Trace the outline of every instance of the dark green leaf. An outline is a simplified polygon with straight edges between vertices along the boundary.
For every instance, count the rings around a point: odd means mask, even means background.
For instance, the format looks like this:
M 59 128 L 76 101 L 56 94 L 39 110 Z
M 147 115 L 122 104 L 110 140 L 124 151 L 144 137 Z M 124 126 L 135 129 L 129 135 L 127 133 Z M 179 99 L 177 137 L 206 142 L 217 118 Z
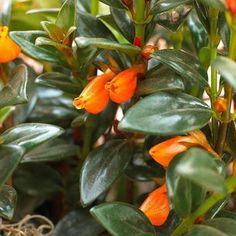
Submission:
M 222 10 L 226 10 L 226 5 L 225 5 L 223 0 L 196 0 L 202 2 L 203 5 L 204 3 L 204 5 L 212 7 L 218 9 L 222 11 Z
M 1 109 L 0 110 L 0 125 L 5 121 L 10 114 L 14 111 L 14 107 L 10 106 L 6 106 L 8 107 L 5 107 Z
M 27 102 L 27 96 L 26 91 L 28 79 L 28 75 L 27 68 L 25 65 L 19 65 L 14 71 L 11 79 L 9 83 L 1 90 L 0 95 L 0 108 L 5 107 L 3 106 L 15 105 Z
M 27 163 L 25 164 L 21 164 L 17 169 L 14 174 L 13 178 L 14 182 L 14 185 L 16 189 L 21 191 L 30 195 L 41 196 L 47 196 L 50 194 L 57 192 L 62 191 L 63 187 L 63 185 L 62 178 L 59 173 L 47 165 L 42 163 Z
M 189 230 L 187 234 L 184 235 L 186 236 L 228 236 L 228 235 L 219 230 L 209 226 L 203 225 L 195 225 L 193 226 L 189 229 Z
M 54 231 L 54 236 L 67 236 L 65 235 L 72 236 L 99 236 L 104 230 L 91 216 L 86 209 L 79 209 L 79 210 L 70 212 L 60 220 L 56 227 Z
M 17 198 L 17 194 L 14 188 L 10 186 L 6 185 L 5 185 L 0 188 L 0 216 L 8 220 L 11 220 L 14 214 L 15 209 L 16 205 Z
M 151 8 L 151 13 L 153 14 L 157 14 L 168 11 L 181 5 L 183 5 L 188 4 L 192 2 L 192 0 L 177 0 L 179 1 L 173 0 L 159 0 L 161 1 L 156 1 L 156 2 L 152 9 Z
M 140 48 L 132 45 L 133 44 L 121 44 L 108 39 L 100 38 L 91 38 L 81 37 L 77 37 L 75 40 L 76 43 L 79 48 L 84 48 L 90 46 L 103 49 L 116 50 L 125 53 L 129 55 L 138 55 L 140 52 Z
M 223 233 L 227 234 L 229 236 L 235 236 L 236 228 L 236 220 L 235 220 L 228 218 L 216 218 L 209 220 L 203 223 L 206 224 L 204 225 L 210 226 L 221 231 Z
M 4 140 L 4 144 L 9 144 L 18 145 L 24 148 L 28 151 L 47 141 L 56 137 L 62 134 L 63 133 L 63 129 L 59 127 L 51 125 L 46 124 L 32 123 L 24 123 L 26 124 L 21 124 L 9 129 L 2 134 L 1 133 L 0 139 Z
M 208 86 L 207 79 L 207 75 L 206 71 L 201 65 L 199 61 L 193 56 L 183 51 L 179 50 L 169 49 L 164 49 L 166 50 L 161 50 L 153 54 L 152 55 L 153 58 L 157 59 L 157 60 L 173 69 L 176 73 L 180 74 L 183 77 L 189 80 L 193 80 L 194 82 L 202 87 Z
M 121 121 L 119 125 L 120 129 L 133 132 L 140 132 L 149 134 L 172 135 L 180 134 L 184 134 L 193 130 L 204 127 L 211 118 L 212 112 L 208 106 L 205 103 L 198 99 L 189 95 L 181 93 L 175 93 L 159 92 L 149 96 L 141 100 L 128 110 L 124 117 Z
M 212 64 L 219 72 L 223 77 L 225 79 L 226 79 L 229 84 L 235 89 L 236 89 L 236 69 L 235 71 L 236 66 L 236 62 L 226 57 L 220 56 L 218 56 L 212 63 Z
M 77 155 L 79 151 L 79 147 L 59 139 L 56 139 L 41 145 L 33 150 L 29 152 L 25 155 L 24 156 L 21 162 L 21 163 L 34 162 L 58 161 L 65 159 L 69 157 L 75 156 Z
M 10 21 L 10 16 L 12 8 L 12 0 L 1 0 L 0 9 L 0 25 L 8 26 Z
M 132 156 L 132 148 L 131 144 L 123 140 L 110 140 L 103 145 L 93 150 L 88 156 L 84 163 L 81 173 L 80 187 L 81 201 L 83 205 L 87 205 L 91 203 L 99 196 L 108 189 L 121 174 L 127 165 L 129 161 Z
M 54 48 L 46 48 L 38 46 L 35 46 L 35 39 L 41 36 L 43 37 L 47 35 L 45 32 L 41 31 L 15 31 L 11 32 L 10 33 L 10 34 L 13 40 L 18 44 L 19 44 L 23 51 L 25 53 L 35 59 L 40 60 L 46 61 L 57 64 L 61 65 L 66 66 L 67 64 L 64 57 L 61 52 Z
M 217 217 L 229 218 L 234 220 L 235 222 L 236 220 L 236 213 L 234 212 L 229 211 L 225 210 L 221 210 L 216 216 Z
M 224 182 L 224 178 L 219 174 L 218 169 L 217 163 L 215 161 L 214 157 L 207 152 L 202 149 L 196 148 L 192 148 L 186 152 L 183 156 L 183 157 L 176 167 L 176 172 L 183 177 L 188 179 L 210 191 L 221 192 L 226 192 L 227 190 Z
M 219 32 L 225 48 L 226 50 L 227 51 L 228 51 L 230 42 L 230 28 L 228 24 L 224 13 L 222 12 L 220 12 L 219 17 L 218 24 Z
M 107 203 L 103 204 L 93 207 L 90 211 L 93 216 L 114 236 L 129 236 L 133 235 L 138 236 L 155 236 L 155 230 L 149 221 L 141 211 L 128 204 L 119 202 L 112 203 Z

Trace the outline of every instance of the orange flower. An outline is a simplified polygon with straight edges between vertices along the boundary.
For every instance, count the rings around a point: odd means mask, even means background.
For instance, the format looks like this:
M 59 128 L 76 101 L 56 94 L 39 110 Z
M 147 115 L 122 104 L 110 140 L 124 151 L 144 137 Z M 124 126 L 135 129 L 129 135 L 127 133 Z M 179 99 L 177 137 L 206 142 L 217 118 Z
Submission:
M 206 149 L 208 151 L 217 157 L 218 157 L 218 154 L 212 149 L 207 140 L 205 136 L 200 130 L 195 130 L 197 131 L 190 132 L 190 134 L 185 136 L 178 136 L 174 137 L 156 145 L 149 150 L 149 154 L 151 155 L 153 159 L 164 167 L 167 168 L 172 159 L 178 154 L 183 152 L 187 150 L 189 148 L 193 146 L 199 146 Z
M 143 203 L 140 208 L 140 210 L 144 212 L 144 213 L 149 219 L 153 225 L 160 226 L 163 224 L 164 224 L 168 217 L 170 210 L 168 198 L 167 193 L 167 189 L 165 184 L 164 184 L 151 193 L 149 195 Z
M 115 75 L 111 70 L 107 70 L 103 75 L 98 76 L 90 82 L 88 84 L 84 89 L 80 95 L 80 96 L 74 99 L 73 104 L 77 109 L 83 109 L 83 108 L 88 112 L 93 113 L 91 114 L 96 114 L 102 111 L 106 106 L 109 100 L 109 94 L 105 87 L 106 82 L 113 78 Z
M 143 49 L 142 50 L 142 56 L 147 60 L 151 59 L 151 55 L 159 49 L 155 46 L 153 45 L 145 45 Z
M 226 0 L 226 3 L 231 14 L 232 15 L 234 15 L 236 12 L 236 0 Z
M 8 36 L 8 27 L 6 26 L 0 26 L 0 63 L 5 63 L 13 60 L 20 54 L 21 50 L 19 46 Z
M 119 104 L 126 102 L 134 95 L 136 89 L 137 83 L 137 74 L 139 73 L 143 73 L 144 71 L 142 65 L 137 65 L 125 70 L 121 72 L 117 75 L 110 81 L 106 83 L 105 88 L 109 93 L 111 100 Z
M 219 98 L 215 101 L 214 105 L 215 111 L 220 112 L 218 113 L 225 112 L 227 111 L 227 108 L 228 104 L 227 99 L 223 98 Z

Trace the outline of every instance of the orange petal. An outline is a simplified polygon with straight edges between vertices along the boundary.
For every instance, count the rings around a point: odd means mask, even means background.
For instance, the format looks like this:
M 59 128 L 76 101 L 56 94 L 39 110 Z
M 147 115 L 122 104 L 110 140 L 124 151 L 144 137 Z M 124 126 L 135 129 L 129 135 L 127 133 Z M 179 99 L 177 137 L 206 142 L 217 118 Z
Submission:
M 13 60 L 20 54 L 21 50 L 19 46 L 8 36 L 8 28 L 5 26 L 1 27 L 0 28 L 0 63 L 5 63 Z
M 168 217 L 170 210 L 168 198 L 167 193 L 166 185 L 164 185 L 162 186 L 151 193 L 149 195 L 143 203 L 140 208 L 140 210 L 144 212 L 144 213 L 149 219 L 153 225 L 159 226 L 163 224 L 164 224 Z
M 236 1 L 234 0 L 226 0 L 227 5 L 229 10 L 232 15 L 234 15 L 236 12 Z
M 73 104 L 77 109 L 83 109 L 83 108 L 87 111 L 93 114 L 96 114 L 102 111 L 106 106 L 109 100 L 109 94 L 107 90 L 105 90 L 105 85 L 107 81 L 114 77 L 114 73 L 109 70 L 100 76 L 98 76 L 90 82 L 88 84 L 84 89 L 80 95 L 80 96 L 74 99 Z

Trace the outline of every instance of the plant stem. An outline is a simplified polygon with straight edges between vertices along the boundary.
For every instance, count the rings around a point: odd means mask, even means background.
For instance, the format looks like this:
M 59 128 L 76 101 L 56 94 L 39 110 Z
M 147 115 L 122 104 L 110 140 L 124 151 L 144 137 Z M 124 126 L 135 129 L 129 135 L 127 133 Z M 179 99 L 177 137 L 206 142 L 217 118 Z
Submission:
M 226 182 L 227 192 L 225 193 L 215 193 L 210 196 L 212 197 L 210 197 L 204 201 L 200 207 L 182 222 L 175 230 L 171 235 L 172 236 L 180 236 L 184 234 L 188 229 L 195 221 L 198 217 L 202 216 L 207 213 L 207 211 L 211 208 L 219 201 L 226 197 L 226 196 L 234 191 L 236 187 L 236 176 L 231 176 L 233 177 L 228 178 Z
M 3 65 L 0 63 L 0 79 L 2 79 L 3 83 L 6 84 L 8 83 L 8 77 L 6 73 L 5 72 Z
M 99 10 L 99 0 L 91 0 L 91 13 L 94 17 L 95 16 L 98 14 Z
M 211 61 L 213 61 L 217 56 L 217 47 L 219 42 L 218 38 L 217 27 L 218 17 L 219 11 L 213 8 L 209 10 L 209 12 L 211 21 L 210 24 L 210 40 L 209 44 L 211 53 Z M 212 65 L 211 67 L 211 101 L 212 109 L 214 109 L 214 104 L 217 99 L 218 94 L 217 87 L 217 71 Z M 212 129 L 213 143 L 215 147 L 218 133 L 218 121 L 215 119 L 217 118 L 212 117 Z
M 219 132 L 219 137 L 217 143 L 217 151 L 219 154 L 220 155 L 223 153 L 224 147 L 226 141 L 227 135 L 228 125 L 230 120 L 231 112 L 231 105 L 233 97 L 233 90 L 231 86 L 226 82 L 224 87 L 225 93 L 225 98 L 226 98 L 228 103 L 227 110 L 223 115 L 222 118 L 223 118 L 223 122 L 221 124 Z M 232 27 L 231 28 L 230 40 L 229 53 L 229 58 L 233 59 L 231 60 L 236 60 L 236 28 Z
M 135 5 L 135 37 L 137 37 L 141 39 L 141 45 L 143 46 L 145 34 L 145 26 L 146 28 L 145 19 L 145 6 L 146 8 L 145 0 L 136 0 Z

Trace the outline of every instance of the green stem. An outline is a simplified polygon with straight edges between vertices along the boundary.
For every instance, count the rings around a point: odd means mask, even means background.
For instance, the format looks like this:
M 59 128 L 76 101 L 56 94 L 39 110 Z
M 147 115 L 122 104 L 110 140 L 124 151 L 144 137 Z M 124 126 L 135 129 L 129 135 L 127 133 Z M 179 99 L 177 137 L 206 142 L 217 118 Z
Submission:
M 91 13 L 94 17 L 95 16 L 98 14 L 99 10 L 99 0 L 91 0 Z
M 228 126 L 230 119 L 231 114 L 230 109 L 231 111 L 231 105 L 233 97 L 233 88 L 227 83 L 226 82 L 224 87 L 225 93 L 225 98 L 226 98 L 228 103 L 227 110 L 223 115 L 222 118 L 223 118 L 223 122 L 221 124 L 219 132 L 219 137 L 217 143 L 217 151 L 220 155 L 223 153 L 224 147 L 226 141 L 227 135 Z M 230 39 L 229 54 L 229 58 L 233 59 L 231 60 L 236 60 L 236 28 L 233 28 L 232 26 L 231 31 Z
M 218 17 L 219 11 L 213 8 L 209 10 L 209 12 L 211 21 L 210 24 L 210 40 L 209 44 L 211 53 L 211 61 L 213 61 L 217 56 L 217 47 L 219 42 L 218 37 L 217 27 Z M 214 109 L 214 104 L 216 101 L 218 96 L 217 85 L 217 71 L 212 65 L 211 67 L 211 101 L 212 109 Z M 213 116 L 212 121 L 212 129 L 213 143 L 215 147 L 216 143 L 218 132 L 218 122 Z
M 143 46 L 145 34 L 145 26 L 146 28 L 145 20 L 146 16 L 145 15 L 145 6 L 146 8 L 145 0 L 137 0 L 135 4 L 135 37 L 139 37 L 141 40 L 141 45 Z
M 210 196 L 212 197 L 210 197 L 204 201 L 200 207 L 182 222 L 175 230 L 171 235 L 172 236 L 180 236 L 184 234 L 193 223 L 194 225 L 194 223 L 198 217 L 202 216 L 207 213 L 209 209 L 210 209 L 218 202 L 234 191 L 236 187 L 236 176 L 231 176 L 233 177 L 228 178 L 226 182 L 227 192 L 225 193 L 215 193 Z

